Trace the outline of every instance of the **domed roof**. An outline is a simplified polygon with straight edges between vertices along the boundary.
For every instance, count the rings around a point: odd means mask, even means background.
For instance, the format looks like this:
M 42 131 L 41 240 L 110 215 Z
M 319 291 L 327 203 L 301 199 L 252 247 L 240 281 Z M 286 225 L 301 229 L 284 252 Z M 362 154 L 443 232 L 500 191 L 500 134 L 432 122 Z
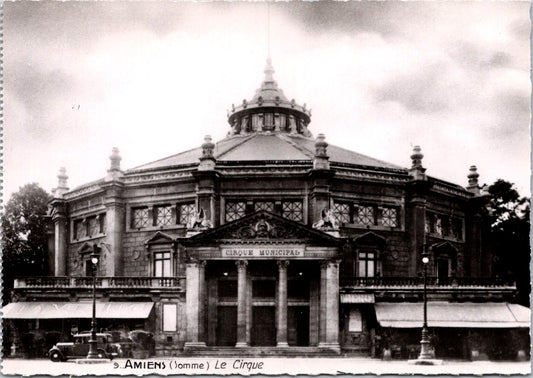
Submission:
M 240 106 L 233 106 L 228 118 L 231 128 L 226 138 L 213 145 L 213 158 L 218 162 L 259 162 L 263 161 L 274 162 L 296 162 L 312 165 L 316 150 L 315 139 L 311 138 L 311 133 L 306 129 L 311 119 L 311 112 L 304 106 L 299 105 L 293 100 L 289 101 L 273 77 L 274 70 L 269 58 L 264 71 L 265 76 L 263 81 L 250 101 L 244 100 Z M 335 146 L 326 144 L 329 161 L 333 164 L 338 164 L 397 170 L 408 171 L 404 168 Z M 183 152 L 160 160 L 133 168 L 130 172 L 174 167 L 179 166 L 192 166 L 198 164 L 203 152 L 201 147 Z
M 315 139 L 296 134 L 276 133 L 254 133 L 247 135 L 232 135 L 216 143 L 212 153 L 217 162 L 254 162 L 263 161 L 270 162 L 274 161 L 279 162 L 285 161 L 307 163 L 311 165 L 315 154 Z M 327 153 L 332 164 L 336 163 L 375 168 L 380 168 L 407 171 L 405 168 L 330 144 L 327 148 Z M 153 162 L 136 167 L 129 171 L 158 169 L 198 164 L 203 149 L 200 147 Z
M 242 104 L 235 106 L 233 103 L 231 110 L 228 115 L 228 121 L 231 126 L 230 134 L 247 134 L 257 132 L 269 131 L 277 133 L 294 133 L 306 136 L 311 135 L 307 128 L 311 120 L 311 114 L 310 110 L 306 109 L 306 105 L 301 106 L 293 99 L 289 101 L 273 77 L 274 70 L 270 59 L 267 59 L 267 64 L 264 71 L 265 77 L 260 86 L 251 100 L 243 100 Z

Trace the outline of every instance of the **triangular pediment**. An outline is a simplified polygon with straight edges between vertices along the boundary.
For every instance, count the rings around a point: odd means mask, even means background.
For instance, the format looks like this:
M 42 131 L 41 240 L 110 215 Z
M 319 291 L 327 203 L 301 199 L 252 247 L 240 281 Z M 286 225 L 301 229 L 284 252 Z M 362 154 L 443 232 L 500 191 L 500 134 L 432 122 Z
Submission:
M 386 239 L 383 237 L 371 231 L 358 236 L 356 236 L 352 239 L 354 243 L 362 245 L 364 244 L 367 245 L 380 245 L 385 244 Z
M 457 248 L 451 243 L 447 241 L 444 242 L 436 243 L 430 246 L 430 248 L 436 256 L 437 255 L 441 254 L 456 255 L 457 253 Z
M 310 227 L 266 211 L 259 211 L 239 219 L 205 231 L 189 238 L 179 240 L 185 244 L 198 245 L 206 243 L 211 244 L 215 242 L 263 242 L 267 243 L 272 242 L 305 242 L 314 245 L 338 245 L 342 240 Z
M 156 233 L 146 240 L 145 240 L 144 244 L 148 245 L 149 244 L 150 244 L 170 243 L 175 241 L 175 239 L 171 236 L 170 235 L 160 231 L 157 231 Z
M 82 254 L 91 253 L 94 251 L 94 243 L 91 243 L 85 242 L 80 246 L 79 246 L 77 250 L 76 250 L 78 254 Z

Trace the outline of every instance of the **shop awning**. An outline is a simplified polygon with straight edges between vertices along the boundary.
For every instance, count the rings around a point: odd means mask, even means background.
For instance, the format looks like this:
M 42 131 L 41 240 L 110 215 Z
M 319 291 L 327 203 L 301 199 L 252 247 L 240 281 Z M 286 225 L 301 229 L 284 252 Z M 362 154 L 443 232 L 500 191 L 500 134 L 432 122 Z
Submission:
M 345 293 L 341 293 L 340 296 L 340 302 L 344 304 L 348 304 L 369 303 L 375 303 L 375 299 L 374 294 L 365 294 Z
M 16 302 L 9 304 L 2 308 L 3 316 L 4 319 L 35 319 L 88 318 L 92 317 L 92 302 Z M 96 302 L 96 318 L 125 319 L 144 319 L 148 317 L 153 306 L 153 302 Z
M 468 328 L 530 328 L 530 309 L 520 305 L 505 303 L 470 303 L 428 302 L 427 309 L 427 321 L 429 327 Z M 376 319 L 382 327 L 405 328 L 421 328 L 423 321 L 423 303 L 375 303 Z

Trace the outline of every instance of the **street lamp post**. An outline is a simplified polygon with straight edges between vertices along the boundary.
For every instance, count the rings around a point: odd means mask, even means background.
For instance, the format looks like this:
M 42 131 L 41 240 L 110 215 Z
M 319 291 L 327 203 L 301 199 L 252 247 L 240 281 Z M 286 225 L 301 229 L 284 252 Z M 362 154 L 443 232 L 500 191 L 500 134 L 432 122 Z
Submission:
M 92 298 L 93 296 L 92 309 L 91 332 L 89 343 L 89 351 L 86 359 L 98 359 L 97 342 L 96 329 L 97 325 L 96 320 L 96 281 L 97 265 L 99 261 L 98 257 L 97 248 L 98 248 L 95 244 L 93 248 L 93 252 L 91 255 L 91 261 L 93 269 L 93 285 Z
M 433 356 L 430 350 L 430 344 L 428 332 L 427 319 L 427 268 L 429 261 L 429 255 L 427 252 L 426 248 L 424 248 L 424 253 L 422 254 L 423 272 L 424 276 L 423 299 L 423 324 L 420 345 L 421 343 L 421 347 L 420 354 L 418 358 L 420 360 L 425 360 L 432 359 Z

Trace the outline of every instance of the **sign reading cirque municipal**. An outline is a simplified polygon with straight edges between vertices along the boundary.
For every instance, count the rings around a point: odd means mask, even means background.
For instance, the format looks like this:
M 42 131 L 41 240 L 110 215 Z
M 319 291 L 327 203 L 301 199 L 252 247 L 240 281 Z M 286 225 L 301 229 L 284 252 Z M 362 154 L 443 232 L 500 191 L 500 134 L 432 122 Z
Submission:
M 241 258 L 245 259 L 256 258 L 262 259 L 269 258 L 275 259 L 282 258 L 300 258 L 305 257 L 305 246 L 267 246 L 245 245 L 243 246 L 221 246 L 221 257 L 226 258 Z

